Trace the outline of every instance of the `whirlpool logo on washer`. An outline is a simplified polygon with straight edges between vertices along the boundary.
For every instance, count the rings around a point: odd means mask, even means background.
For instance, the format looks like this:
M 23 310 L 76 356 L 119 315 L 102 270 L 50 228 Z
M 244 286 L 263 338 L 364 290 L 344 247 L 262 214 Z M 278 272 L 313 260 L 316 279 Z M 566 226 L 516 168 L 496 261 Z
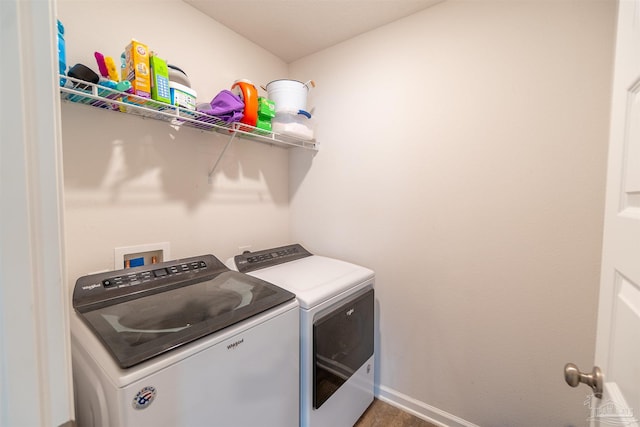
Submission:
M 132 404 L 133 408 L 139 410 L 146 409 L 154 400 L 157 394 L 155 387 L 151 386 L 146 386 L 137 393 L 133 399 Z

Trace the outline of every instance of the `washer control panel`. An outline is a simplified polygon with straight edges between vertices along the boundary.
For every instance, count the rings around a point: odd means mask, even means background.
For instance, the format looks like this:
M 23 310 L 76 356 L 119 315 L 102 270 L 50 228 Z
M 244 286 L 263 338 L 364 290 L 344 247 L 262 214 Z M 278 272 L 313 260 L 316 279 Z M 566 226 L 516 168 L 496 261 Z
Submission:
M 286 246 L 252 252 L 245 252 L 234 257 L 235 264 L 239 272 L 245 273 L 277 265 L 313 255 L 305 249 L 299 244 L 294 244 Z
M 104 279 L 101 282 L 104 288 L 131 286 L 152 281 L 160 278 L 164 278 L 195 270 L 206 269 L 207 265 L 204 260 L 198 260 L 169 266 L 140 272 L 132 272 L 129 274 L 122 274 Z M 126 269 L 121 271 L 126 273 Z
M 229 270 L 222 262 L 212 255 L 205 255 L 201 256 L 176 260 L 156 264 L 94 274 L 81 277 L 77 280 L 73 294 L 73 307 L 77 309 L 92 305 L 111 302 L 117 299 L 126 298 L 148 292 L 153 292 L 169 286 L 180 286 L 188 281 L 203 280 Z

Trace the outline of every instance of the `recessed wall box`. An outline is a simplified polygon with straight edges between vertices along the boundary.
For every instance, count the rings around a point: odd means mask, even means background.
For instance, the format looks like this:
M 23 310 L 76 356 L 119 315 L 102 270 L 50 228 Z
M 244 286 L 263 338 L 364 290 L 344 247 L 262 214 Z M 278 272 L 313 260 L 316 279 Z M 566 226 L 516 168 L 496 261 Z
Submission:
M 165 261 L 170 260 L 170 246 L 169 242 L 158 242 L 160 243 L 145 244 L 133 246 L 114 248 L 114 270 L 115 270 L 142 265 L 148 265 Z

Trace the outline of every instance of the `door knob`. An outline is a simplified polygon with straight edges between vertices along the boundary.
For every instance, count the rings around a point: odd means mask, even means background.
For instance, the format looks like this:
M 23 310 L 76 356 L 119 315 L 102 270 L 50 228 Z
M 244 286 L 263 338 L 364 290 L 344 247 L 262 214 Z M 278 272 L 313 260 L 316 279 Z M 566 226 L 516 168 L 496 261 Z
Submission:
M 564 369 L 565 379 L 568 385 L 572 387 L 577 387 L 579 383 L 583 383 L 591 387 L 596 398 L 602 398 L 604 377 L 599 367 L 595 366 L 594 367 L 591 373 L 587 374 L 580 371 L 576 365 L 572 363 L 567 363 Z

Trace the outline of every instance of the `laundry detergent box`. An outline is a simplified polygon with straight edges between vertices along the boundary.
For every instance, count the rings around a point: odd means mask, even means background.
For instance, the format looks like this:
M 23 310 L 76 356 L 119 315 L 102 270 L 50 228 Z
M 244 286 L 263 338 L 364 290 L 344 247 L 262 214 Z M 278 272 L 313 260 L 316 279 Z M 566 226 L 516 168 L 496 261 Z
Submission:
M 133 39 L 125 49 L 125 68 L 123 74 L 126 74 L 127 78 L 131 83 L 134 94 L 141 97 L 151 98 L 151 82 L 150 59 L 149 51 L 147 46 Z
M 150 58 L 151 72 L 151 98 L 157 101 L 167 103 L 171 103 L 171 98 L 169 82 L 168 66 L 166 60 L 163 59 L 152 53 Z

